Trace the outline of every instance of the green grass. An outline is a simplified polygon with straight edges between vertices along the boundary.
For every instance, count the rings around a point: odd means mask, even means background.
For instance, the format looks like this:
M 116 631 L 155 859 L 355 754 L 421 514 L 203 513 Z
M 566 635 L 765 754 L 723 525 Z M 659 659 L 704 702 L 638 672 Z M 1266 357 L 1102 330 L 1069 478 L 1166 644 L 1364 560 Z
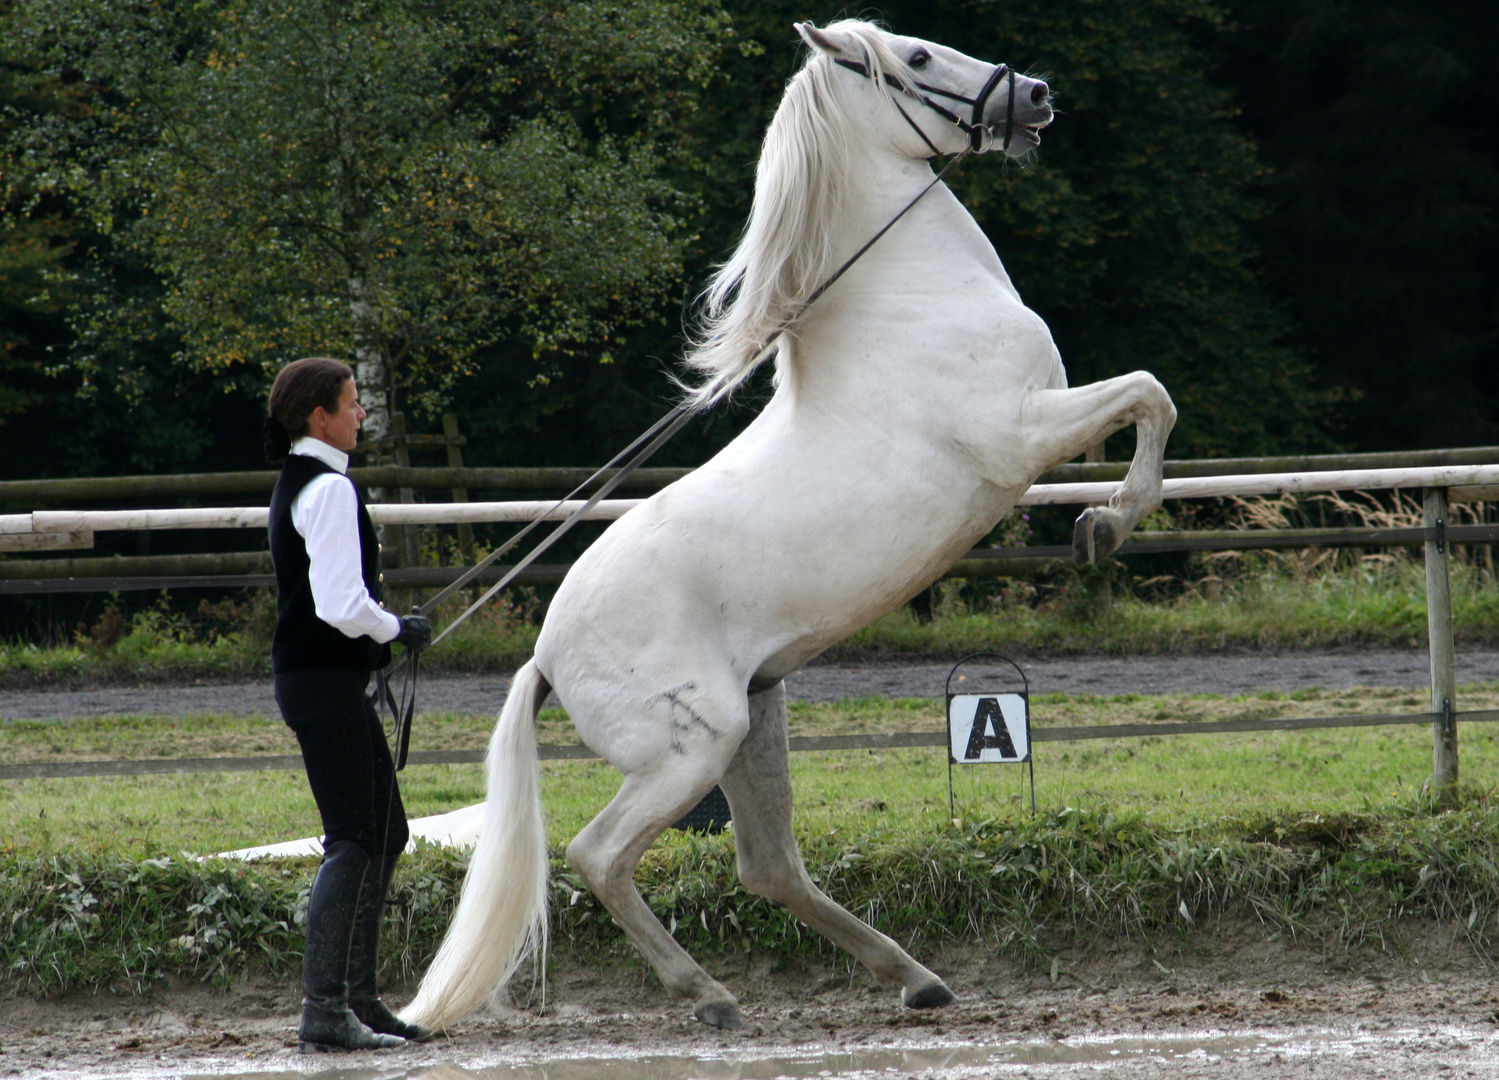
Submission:
M 992 589 L 943 583 L 933 618 L 919 619 L 909 606 L 898 610 L 856 633 L 830 651 L 830 657 L 854 659 L 874 654 L 959 656 L 973 651 L 994 650 L 1025 654 L 1048 653 L 1160 654 L 1228 648 L 1320 648 L 1349 645 L 1425 647 L 1428 632 L 1423 569 L 1412 563 L 1392 572 L 1367 574 L 1352 570 L 1309 578 L 1268 572 L 1226 582 L 1212 581 L 1167 600 L 1151 600 L 1123 591 L 1101 612 L 1091 601 L 1082 578 L 1060 585 L 1049 604 L 1008 603 Z M 1499 592 L 1490 576 L 1469 566 L 1458 566 L 1453 575 L 1454 633 L 1460 643 L 1499 644 Z
M 1499 728 L 1475 723 L 1460 729 L 1464 786 L 1460 810 L 1434 814 L 1420 790 L 1431 756 L 1425 727 L 1167 737 L 1036 745 L 1039 815 L 1031 817 L 1020 768 L 972 765 L 958 771 L 958 819 L 948 818 L 945 759 L 940 749 L 799 753 L 792 755 L 799 841 L 815 881 L 852 910 L 912 946 L 972 935 L 1039 962 L 1062 943 L 1189 931 L 1215 913 L 1238 913 L 1322 942 L 1398 944 L 1398 917 L 1455 921 L 1479 949 L 1487 951 L 1499 903 L 1499 813 L 1489 785 L 1499 761 Z M 35 992 L 100 986 L 140 992 L 168 975 L 226 984 L 249 965 L 290 973 L 298 963 L 312 859 L 232 864 L 195 855 L 315 833 L 315 813 L 300 772 L 268 772 L 0 782 L 0 981 Z M 653 910 L 698 956 L 758 950 L 845 962 L 827 943 L 736 883 L 732 837 L 667 833 L 644 858 L 636 878 Z M 279 722 L 241 718 L 197 717 L 4 724 L 7 761 L 289 752 L 294 743 Z M 1037 726 L 1423 709 L 1422 695 L 1400 690 L 1308 691 L 1287 695 L 1036 698 Z M 593 957 L 631 955 L 625 940 L 561 858 L 562 845 L 614 792 L 618 777 L 601 762 L 545 762 L 542 782 L 553 850 L 551 897 L 555 948 Z M 408 978 L 422 969 L 442 937 L 463 876 L 462 854 L 429 847 L 402 862 L 386 941 L 392 978 Z M 794 734 L 937 729 L 941 715 L 935 702 L 872 700 L 792 707 Z M 402 780 L 413 816 L 453 809 L 483 797 L 478 765 L 413 767 Z M 425 747 L 481 747 L 489 719 L 449 714 L 422 718 L 418 742 Z M 571 732 L 561 711 L 547 710 L 538 723 L 545 742 L 565 742 Z M 1499 700 L 1498 684 L 1461 688 L 1463 708 L 1493 707 Z
M 890 655 L 948 657 L 989 649 L 1019 654 L 1062 653 L 1143 654 L 1233 648 L 1425 645 L 1426 621 L 1423 568 L 1407 558 L 1372 565 L 1340 563 L 1334 568 L 1294 555 L 1245 559 L 1232 573 L 1216 574 L 1214 564 L 1197 567 L 1192 577 L 1155 581 L 1128 580 L 1121 566 L 1063 573 L 1035 581 L 940 581 L 927 598 L 928 615 L 905 606 L 833 647 L 828 657 L 847 660 Z M 186 615 L 161 602 L 126 619 L 107 607 L 97 624 L 70 642 L 50 647 L 16 642 L 0 645 L 0 686 L 55 686 L 103 680 L 158 681 L 262 675 L 268 670 L 269 638 L 275 615 L 265 593 Z M 533 592 L 502 596 L 458 629 L 422 661 L 429 672 L 511 670 L 530 656 L 538 631 L 536 616 L 543 607 Z M 1499 594 L 1492 568 L 1476 558 L 1453 564 L 1452 587 L 1456 637 L 1466 644 L 1499 644 Z M 1101 575 L 1115 580 L 1115 600 L 1104 609 L 1095 604 L 1093 587 Z
M 1166 829 L 1266 813 L 1355 814 L 1414 797 L 1430 772 L 1430 729 L 1409 726 L 1200 736 L 1170 736 L 1035 744 L 1037 799 L 1041 809 L 1125 807 Z M 108 852 L 135 857 L 214 852 L 316 834 L 317 816 L 301 772 L 293 771 L 0 781 L 0 813 L 5 844 L 21 852 Z M 940 747 L 905 750 L 794 753 L 792 759 L 799 835 L 855 834 L 892 825 L 927 827 L 947 819 L 947 765 Z M 68 722 L 12 721 L 3 726 L 7 762 L 297 753 L 296 742 L 282 723 L 251 718 L 202 716 L 185 718 L 91 718 Z M 1037 696 L 1032 709 L 1036 726 L 1083 726 L 1095 724 L 1426 710 L 1424 695 L 1406 690 L 1364 689 L 1228 697 L 1197 695 L 1090 697 Z M 873 699 L 826 705 L 795 703 L 790 719 L 793 735 L 942 729 L 939 703 Z M 612 797 L 620 779 L 611 767 L 594 760 L 543 763 L 543 795 L 553 842 L 565 843 Z M 1023 770 L 1013 766 L 962 766 L 954 774 L 960 817 L 1018 820 L 1030 814 Z M 410 817 L 433 815 L 483 800 L 481 765 L 413 766 L 402 777 L 402 790 Z M 415 749 L 482 749 L 492 721 L 485 717 L 438 713 L 418 718 Z M 1462 776 L 1481 787 L 1499 774 L 1499 725 L 1471 724 L 1460 729 Z M 540 738 L 549 744 L 577 741 L 563 712 L 548 709 L 539 720 Z M 1499 685 L 1465 686 L 1458 698 L 1463 709 L 1499 707 Z
M 164 600 L 126 620 L 110 607 L 90 631 L 77 633 L 73 641 L 48 646 L 24 641 L 0 642 L 0 687 L 49 687 L 100 682 L 177 682 L 198 678 L 238 678 L 268 676 L 270 668 L 270 640 L 274 625 L 274 598 L 270 590 L 262 590 L 243 603 L 219 605 L 232 613 L 230 620 L 194 618 L 175 611 Z M 430 671 L 512 670 L 530 657 L 539 629 L 503 595 L 456 630 L 438 650 L 424 657 Z
M 1399 948 L 1403 920 L 1425 919 L 1456 927 L 1479 952 L 1490 952 L 1499 894 L 1499 808 L 1469 791 L 1460 810 L 1434 815 L 1411 799 L 1360 815 L 1269 815 L 1193 828 L 1167 828 L 1142 815 L 1068 807 L 1033 819 L 894 822 L 853 835 L 828 832 L 803 838 L 803 852 L 813 879 L 840 903 L 919 952 L 942 939 L 978 939 L 1036 963 L 1061 946 L 1191 931 L 1218 914 L 1236 914 L 1327 948 L 1373 943 Z M 168 857 L 140 860 L 104 853 L 31 854 L 0 850 L 0 981 L 36 993 L 100 986 L 140 993 L 167 976 L 194 977 L 223 986 L 252 965 L 288 974 L 298 962 L 313 860 L 245 864 Z M 636 876 L 646 902 L 681 943 L 699 957 L 759 951 L 781 959 L 798 954 L 841 965 L 848 961 L 778 907 L 748 893 L 736 880 L 731 836 L 674 835 L 648 852 Z M 407 979 L 424 969 L 449 922 L 464 868 L 459 855 L 429 846 L 403 861 L 392 893 L 384 952 L 390 978 Z M 554 850 L 550 888 L 553 952 L 569 952 L 592 963 L 631 955 L 619 931 Z

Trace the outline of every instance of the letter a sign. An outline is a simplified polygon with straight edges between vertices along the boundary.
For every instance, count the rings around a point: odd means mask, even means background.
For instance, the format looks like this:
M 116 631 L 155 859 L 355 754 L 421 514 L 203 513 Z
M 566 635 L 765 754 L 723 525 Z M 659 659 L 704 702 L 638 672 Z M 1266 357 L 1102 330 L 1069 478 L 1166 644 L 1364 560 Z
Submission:
M 953 695 L 949 700 L 948 716 L 950 761 L 955 764 L 984 763 L 1022 763 L 1030 760 L 1028 701 L 1027 695 L 1014 693 Z

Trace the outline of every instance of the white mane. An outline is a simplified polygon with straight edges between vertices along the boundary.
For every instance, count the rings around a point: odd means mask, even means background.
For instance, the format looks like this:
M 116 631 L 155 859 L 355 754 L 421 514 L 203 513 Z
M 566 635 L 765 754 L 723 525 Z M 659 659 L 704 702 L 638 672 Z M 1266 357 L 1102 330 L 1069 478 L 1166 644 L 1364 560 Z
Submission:
M 783 99 L 767 130 L 757 168 L 754 202 L 742 238 L 733 256 L 714 273 L 703 295 L 702 322 L 684 362 L 707 377 L 699 386 L 689 388 L 689 402 L 706 406 L 730 394 L 752 374 L 762 353 L 788 329 L 803 302 L 831 270 L 833 237 L 843 214 L 848 178 L 848 125 L 835 107 L 833 59 L 812 49 L 808 59 L 788 83 Z M 886 71 L 907 86 L 912 77 L 906 64 L 890 49 L 883 31 L 863 20 L 843 20 L 825 29 L 849 35 L 860 47 L 874 87 L 889 98 Z

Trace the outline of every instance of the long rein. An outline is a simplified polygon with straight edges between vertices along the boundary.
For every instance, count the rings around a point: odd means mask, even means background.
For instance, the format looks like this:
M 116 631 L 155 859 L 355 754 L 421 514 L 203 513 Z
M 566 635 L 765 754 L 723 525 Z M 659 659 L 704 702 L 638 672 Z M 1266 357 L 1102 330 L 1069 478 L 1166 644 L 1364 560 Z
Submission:
M 430 599 L 412 609 L 413 614 L 427 616 L 501 556 L 514 548 L 545 520 L 616 466 L 618 470 L 551 532 L 432 640 L 429 647 L 437 645 L 562 538 L 589 512 L 686 425 L 703 406 L 682 401 L 573 490 Z M 1006 74 L 1010 84 L 1003 148 L 1008 150 L 1014 122 L 1015 71 L 1000 63 L 990 75 L 979 95 L 973 99 L 915 82 L 917 88 L 974 106 L 970 122 L 921 94 L 917 99 L 969 135 L 969 145 L 950 158 L 934 178 L 818 287 L 786 318 L 757 352 L 749 367 L 757 366 L 776 350 L 779 340 L 833 284 L 961 162 L 982 148 L 984 134 L 994 133 L 981 122 L 984 104 Z M 416 695 L 420 651 L 407 650 L 399 661 L 376 673 L 376 709 L 390 708 L 399 742 L 394 769 L 401 772 L 407 762 Z M 896 108 L 936 156 L 942 154 L 893 97 Z M 869 78 L 870 73 L 866 65 L 839 59 L 834 62 Z M 392 692 L 392 682 L 399 671 L 401 678 L 400 702 Z M 884 80 L 906 92 L 911 92 L 887 72 Z

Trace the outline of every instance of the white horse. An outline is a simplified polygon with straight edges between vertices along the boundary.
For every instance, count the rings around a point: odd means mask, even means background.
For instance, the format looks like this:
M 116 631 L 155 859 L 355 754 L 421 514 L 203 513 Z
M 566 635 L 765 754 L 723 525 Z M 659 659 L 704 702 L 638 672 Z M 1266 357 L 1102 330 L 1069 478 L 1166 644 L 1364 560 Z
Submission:
M 764 141 L 751 217 L 736 252 L 707 292 L 709 320 L 688 362 L 707 376 L 693 394 L 706 404 L 746 380 L 763 345 L 778 339 L 774 396 L 753 423 L 714 459 L 619 519 L 575 564 L 551 603 L 533 658 L 517 673 L 489 745 L 487 812 L 451 927 L 405 1019 L 443 1027 L 485 1003 L 545 935 L 547 849 L 538 792 L 534 717 L 553 688 L 585 743 L 624 774 L 618 795 L 570 843 L 566 856 L 675 995 L 690 1000 L 698 1019 L 725 1029 L 743 1024 L 736 999 L 677 944 L 639 895 L 631 877 L 646 848 L 718 783 L 728 796 L 741 880 L 850 952 L 884 983 L 899 983 L 906 1007 L 937 1008 L 955 999 L 942 979 L 817 889 L 806 872 L 792 831 L 784 677 L 836 642 L 924 590 L 1003 517 L 1040 474 L 1131 422 L 1138 426 L 1137 453 L 1118 495 L 1078 518 L 1074 544 L 1082 559 L 1103 557 L 1161 500 L 1161 458 L 1176 412 L 1161 384 L 1143 371 L 1072 390 L 1046 324 L 1023 304 L 986 236 L 947 188 L 939 184 L 803 315 L 798 308 L 816 286 L 933 179 L 928 157 L 961 151 L 971 139 L 934 107 L 980 97 L 979 149 L 1004 142 L 1010 158 L 1029 152 L 1052 117 L 1046 85 L 921 40 L 891 35 L 863 21 L 842 21 L 823 29 L 798 25 L 811 55 L 789 84 Z

